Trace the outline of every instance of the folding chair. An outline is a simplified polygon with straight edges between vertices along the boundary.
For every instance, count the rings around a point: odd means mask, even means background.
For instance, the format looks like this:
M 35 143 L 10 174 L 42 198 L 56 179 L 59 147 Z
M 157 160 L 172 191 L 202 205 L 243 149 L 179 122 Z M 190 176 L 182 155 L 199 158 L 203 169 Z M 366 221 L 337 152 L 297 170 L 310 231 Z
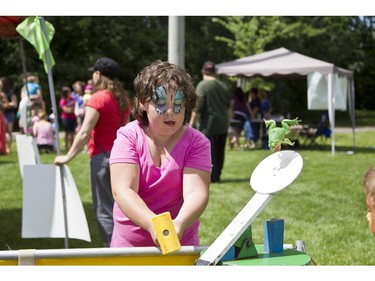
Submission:
M 323 117 L 321 121 L 318 125 L 317 127 L 304 126 L 300 131 L 299 134 L 304 140 L 303 144 L 306 145 L 318 146 L 321 147 L 331 135 L 331 131 L 327 123 L 327 119 Z

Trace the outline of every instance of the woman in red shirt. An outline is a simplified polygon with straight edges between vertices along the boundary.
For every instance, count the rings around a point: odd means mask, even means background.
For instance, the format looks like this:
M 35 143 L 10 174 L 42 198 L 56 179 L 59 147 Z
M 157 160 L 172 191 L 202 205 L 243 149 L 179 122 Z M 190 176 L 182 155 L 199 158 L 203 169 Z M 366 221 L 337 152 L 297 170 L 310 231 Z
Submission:
M 117 130 L 129 121 L 130 111 L 131 107 L 130 100 L 120 81 L 117 79 L 120 68 L 117 62 L 109 58 L 101 58 L 96 61 L 94 66 L 88 69 L 92 72 L 94 86 L 93 93 L 85 108 L 85 117 L 81 128 L 78 132 L 71 147 L 66 155 L 57 156 L 54 162 L 58 165 L 62 165 L 67 163 L 73 159 L 82 149 L 88 141 L 88 151 L 90 158 L 90 168 L 91 186 L 94 209 L 99 229 L 102 236 L 104 246 L 109 247 L 111 240 L 113 228 L 113 207 L 114 201 L 111 187 L 108 162 L 113 143 L 116 137 Z

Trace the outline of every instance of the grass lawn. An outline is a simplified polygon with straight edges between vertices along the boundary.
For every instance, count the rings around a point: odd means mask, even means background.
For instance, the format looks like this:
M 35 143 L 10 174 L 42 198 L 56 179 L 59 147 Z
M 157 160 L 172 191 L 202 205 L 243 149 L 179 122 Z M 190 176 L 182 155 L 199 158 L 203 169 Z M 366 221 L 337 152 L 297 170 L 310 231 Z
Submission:
M 271 218 L 283 218 L 285 223 L 284 244 L 294 244 L 296 240 L 305 240 L 307 252 L 318 265 L 375 265 L 375 239 L 368 228 L 365 199 L 362 182 L 365 171 L 374 163 L 374 143 L 375 131 L 356 132 L 356 147 L 354 155 L 347 155 L 347 151 L 352 149 L 352 134 L 336 134 L 336 154 L 332 156 L 329 139 L 321 148 L 302 147 L 294 149 L 302 156 L 304 164 L 301 174 L 289 187 L 274 196 L 268 205 L 252 224 L 253 239 L 256 244 L 263 244 L 263 222 Z M 210 200 L 208 206 L 201 219 L 200 237 L 202 245 L 210 245 L 251 198 L 255 192 L 250 188 L 249 180 L 252 172 L 259 162 L 269 155 L 271 151 L 259 149 L 248 151 L 231 150 L 227 148 L 225 162 L 221 183 L 212 183 L 210 191 Z M 0 156 L 0 250 L 64 248 L 64 239 L 21 239 L 22 209 L 22 180 L 19 172 L 17 152 L 15 143 L 9 155 Z M 69 164 L 84 206 L 92 239 L 91 243 L 73 239 L 69 239 L 69 248 L 102 247 L 93 212 L 89 182 L 88 156 L 82 153 Z M 52 163 L 54 155 L 41 154 L 42 163 Z

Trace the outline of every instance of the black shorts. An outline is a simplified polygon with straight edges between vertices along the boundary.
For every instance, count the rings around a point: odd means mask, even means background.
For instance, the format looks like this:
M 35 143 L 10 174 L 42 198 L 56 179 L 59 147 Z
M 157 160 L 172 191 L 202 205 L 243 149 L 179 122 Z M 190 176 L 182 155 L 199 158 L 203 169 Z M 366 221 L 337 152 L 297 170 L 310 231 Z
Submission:
M 77 120 L 75 119 L 62 119 L 62 124 L 65 131 L 66 132 L 75 132 L 75 130 L 77 126 Z
M 245 123 L 247 119 L 247 115 L 241 112 L 236 111 L 235 110 L 233 119 L 230 120 L 230 126 L 234 128 L 241 129 L 243 129 Z

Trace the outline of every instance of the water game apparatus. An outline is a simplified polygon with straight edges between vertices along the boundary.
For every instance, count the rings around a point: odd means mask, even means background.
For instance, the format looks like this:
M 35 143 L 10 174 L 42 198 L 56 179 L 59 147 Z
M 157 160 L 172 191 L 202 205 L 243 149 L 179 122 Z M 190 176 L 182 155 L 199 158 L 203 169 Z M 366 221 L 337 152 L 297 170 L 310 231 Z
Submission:
M 273 153 L 260 162 L 253 172 L 250 178 L 250 184 L 255 194 L 212 244 L 208 247 L 180 246 L 169 212 L 161 214 L 152 219 L 157 234 L 160 247 L 114 248 L 57 249 L 37 250 L 33 249 L 0 251 L 0 265 L 195 265 L 199 266 L 210 265 L 303 265 L 314 264 L 310 256 L 305 253 L 304 241 L 298 241 L 299 249 L 294 249 L 292 244 L 283 244 L 284 238 L 284 220 L 275 217 L 264 222 L 264 245 L 255 245 L 252 239 L 251 224 L 267 205 L 275 194 L 283 190 L 293 182 L 299 175 L 303 166 L 303 159 L 296 151 L 284 150 Z

